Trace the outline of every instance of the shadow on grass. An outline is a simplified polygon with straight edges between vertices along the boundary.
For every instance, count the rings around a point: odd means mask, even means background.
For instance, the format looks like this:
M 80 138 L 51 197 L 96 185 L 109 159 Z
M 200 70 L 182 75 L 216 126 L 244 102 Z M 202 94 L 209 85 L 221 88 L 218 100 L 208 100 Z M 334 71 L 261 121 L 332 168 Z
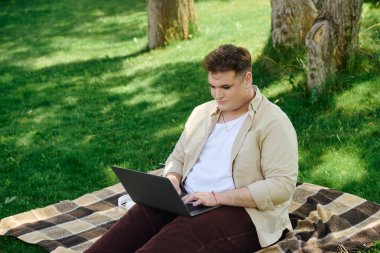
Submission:
M 272 40 L 270 35 L 259 57 L 254 61 L 252 66 L 253 72 L 254 82 L 260 84 L 261 89 L 268 86 L 268 85 L 283 79 L 286 78 L 289 82 L 293 82 L 293 78 L 297 75 L 306 71 L 302 65 L 303 64 L 302 59 L 305 58 L 305 53 L 304 49 L 300 49 L 290 50 L 282 48 L 280 49 L 274 49 L 272 45 Z M 297 84 L 293 84 L 296 86 Z
M 73 43 L 87 50 L 87 44 L 95 45 L 95 50 L 103 50 L 114 43 L 132 41 L 146 36 L 146 2 L 137 0 L 131 0 L 122 4 L 118 1 L 111 0 L 106 2 L 98 1 L 94 2 L 89 0 L 79 1 L 65 0 L 67 1 L 28 1 L 17 0 L 13 1 L 0 1 L 0 32 L 2 35 L 0 38 L 0 52 L 3 52 L 0 58 L 0 64 L 9 65 L 15 62 L 16 60 L 20 62 L 39 57 L 47 57 L 55 53 L 59 54 L 63 51 L 68 51 Z
M 304 92 L 304 87 L 298 87 L 289 92 L 282 93 L 270 99 L 274 101 L 280 101 L 276 103 L 287 113 L 296 129 L 298 136 L 300 155 L 300 180 L 303 180 L 348 192 L 379 203 L 380 187 L 372 187 L 375 185 L 380 186 L 380 177 L 378 171 L 380 160 L 378 153 L 380 146 L 380 133 L 379 129 L 380 123 L 378 116 L 380 112 L 380 106 L 378 98 L 379 93 L 375 83 L 380 77 L 380 67 L 378 63 L 370 72 L 357 73 L 356 76 L 350 76 L 346 73 L 341 73 L 338 77 L 338 87 L 331 96 L 328 103 L 310 104 Z M 345 108 L 343 95 L 351 91 L 358 97 L 351 108 Z M 350 161 L 363 166 L 354 168 Z
M 364 113 L 360 112 L 356 113 L 349 113 L 335 109 L 331 107 L 327 109 L 320 106 L 313 108 L 305 108 L 309 114 L 301 114 L 291 115 L 294 124 L 298 132 L 299 140 L 299 148 L 302 154 L 300 162 L 300 173 L 301 179 L 333 188 L 352 193 L 373 201 L 380 202 L 379 196 L 379 192 L 374 192 L 373 185 L 380 185 L 380 180 L 377 169 L 380 161 L 377 154 L 379 146 L 379 142 L 380 132 L 375 128 L 380 124 L 375 115 L 378 115 L 379 110 L 371 110 Z M 352 160 L 355 165 L 347 163 Z M 355 169 L 351 166 L 360 166 Z M 351 176 L 346 174 L 352 172 Z
M 128 57 L 117 57 L 59 65 L 32 72 L 25 72 L 21 69 L 8 67 L 5 72 L 12 77 L 12 81 L 1 87 L 2 94 L 0 111 L 1 133 L 1 163 L 0 168 L 3 185 L 1 196 L 18 196 L 19 211 L 26 210 L 83 194 L 106 186 L 116 182 L 108 167 L 114 164 L 124 164 L 134 168 L 145 170 L 154 168 L 158 163 L 165 160 L 180 133 L 182 125 L 195 105 L 207 100 L 209 96 L 208 87 L 199 63 L 180 63 L 164 65 L 154 69 L 144 69 L 128 76 L 119 73 L 123 63 L 128 61 Z M 2 217 L 15 213 L 9 204 L 10 209 L 3 207 Z
M 144 49 L 125 56 L 111 57 L 56 65 L 38 70 L 31 70 L 9 65 L 0 70 L 0 79 L 4 85 L 0 86 L 1 95 L 0 122 L 4 126 L 1 130 L 1 169 L 4 186 L 1 196 L 11 193 L 18 196 L 28 195 L 29 200 L 21 200 L 18 211 L 44 205 L 75 196 L 106 186 L 115 181 L 107 169 L 111 164 L 125 164 L 134 168 L 151 169 L 159 162 L 164 161 L 174 145 L 181 131 L 181 127 L 194 106 L 209 99 L 206 77 L 202 71 L 198 62 L 187 62 L 163 65 L 157 68 L 146 68 L 128 76 L 123 74 L 123 63 L 129 59 L 144 54 Z M 301 169 L 307 171 L 319 164 L 326 148 L 340 148 L 335 139 L 324 138 L 316 140 L 312 133 L 314 127 L 322 132 L 316 136 L 322 138 L 324 132 L 334 131 L 338 127 L 334 120 L 336 116 L 328 112 L 335 109 L 333 104 L 326 108 L 322 106 L 310 106 L 300 92 L 301 88 L 296 87 L 293 91 L 277 95 L 272 100 L 278 100 L 281 107 L 289 114 L 300 136 L 300 150 L 312 150 L 301 162 Z M 302 70 L 289 62 L 289 55 L 279 55 L 271 48 L 271 41 L 269 38 L 262 54 L 253 65 L 255 80 L 261 88 Z M 360 122 L 360 116 L 356 115 L 354 119 L 342 112 L 340 116 L 343 123 L 350 130 L 359 128 L 353 122 Z M 374 155 L 365 160 L 369 168 L 373 168 L 378 162 Z M 372 140 L 362 148 L 363 157 L 369 147 L 377 146 Z M 32 11 L 43 10 L 47 7 L 37 2 Z M 67 19 L 66 30 L 74 29 L 74 25 Z M 371 72 L 368 76 L 352 82 L 364 81 L 375 74 Z M 12 209 L 1 213 L 5 216 L 14 213 Z M 45 48 L 44 43 L 30 46 L 37 48 Z M 47 32 L 50 37 L 55 35 L 53 31 Z M 21 186 L 16 182 L 30 182 Z M 41 185 L 40 189 L 34 189 L 35 184 Z M 360 146 L 360 140 L 356 139 L 354 143 Z M 323 117 L 327 124 L 319 123 Z M 43 28 L 36 33 L 44 33 Z M 365 180 L 357 186 L 366 184 Z M 317 142 L 318 148 L 312 148 Z M 368 134 L 377 136 L 376 132 Z M 20 48 L 26 45 L 21 42 Z M 138 9 L 143 7 L 137 3 Z
M 12 203 L 3 207 L 0 214 L 3 217 L 49 204 L 65 199 L 72 199 L 85 193 L 93 191 L 117 182 L 109 168 L 110 165 L 118 164 L 142 170 L 154 169 L 159 162 L 163 162 L 171 151 L 180 135 L 183 125 L 194 106 L 210 99 L 206 76 L 201 68 L 201 62 L 184 62 L 163 65 L 155 68 L 145 68 L 130 75 L 123 75 L 122 66 L 130 57 L 114 57 L 59 65 L 27 73 L 22 69 L 9 67 L 2 74 L 8 73 L 13 79 L 1 88 L 0 120 L 2 127 L 0 133 L 1 139 L 0 172 L 3 183 L 0 196 L 17 195 L 17 207 Z M 339 189 L 379 202 L 379 192 L 373 192 L 373 185 L 379 184 L 379 178 L 375 177 L 379 163 L 378 153 L 380 132 L 375 126 L 379 126 L 378 118 L 372 118 L 380 113 L 379 108 L 358 113 L 341 110 L 334 104 L 311 106 L 300 92 L 300 87 L 291 91 L 279 94 L 273 98 L 290 117 L 298 133 L 299 147 L 303 156 L 300 161 L 300 172 L 301 180 L 310 179 L 317 166 L 324 163 L 326 150 L 344 150 L 348 145 L 362 161 L 366 171 L 360 180 L 349 180 Z M 376 76 L 376 72 L 357 76 L 351 80 L 351 89 Z M 324 177 L 316 178 L 321 180 L 312 182 L 331 187 L 335 184 Z M 363 123 L 363 118 L 374 121 L 373 127 Z M 370 86 L 367 93 L 376 92 L 374 87 Z M 262 71 L 262 78 L 268 74 Z M 335 178 L 328 174 L 322 176 Z
M 121 164 L 143 170 L 152 169 L 160 162 L 164 161 L 173 148 L 185 121 L 194 106 L 210 99 L 206 76 L 200 66 L 200 62 L 185 62 L 165 65 L 155 68 L 145 68 L 127 76 L 120 72 L 126 57 L 117 57 L 59 65 L 37 71 L 24 73 L 18 69 L 7 68 L 7 73 L 14 77 L 10 85 L 2 87 L 1 112 L 0 122 L 5 126 L 1 130 L 1 172 L 4 183 L 3 196 L 11 192 L 19 196 L 27 195 L 33 203 L 25 201 L 24 210 L 54 202 L 107 186 L 116 181 L 108 169 L 111 164 Z M 371 117 L 379 111 L 368 110 L 367 115 L 359 114 L 348 114 L 335 108 L 333 104 L 326 106 L 322 105 L 310 106 L 297 88 L 290 92 L 277 95 L 271 100 L 278 100 L 279 104 L 290 117 L 299 135 L 301 150 L 309 150 L 301 161 L 301 175 L 308 177 L 309 171 L 319 164 L 327 149 L 340 149 L 346 143 L 353 143 L 360 151 L 367 168 L 372 171 L 367 175 L 372 175 L 378 161 L 372 149 L 377 143 L 378 132 L 372 131 L 362 132 L 366 127 L 361 121 L 363 117 Z M 353 81 L 352 87 L 370 77 L 370 75 L 359 77 Z M 357 189 L 364 188 L 368 181 L 357 182 Z M 351 139 L 349 135 L 364 132 L 360 138 Z M 354 193 L 363 196 L 371 196 L 370 192 Z M 12 210 L 5 210 L 4 215 L 12 215 Z M 42 186 L 30 192 L 35 184 Z M 15 182 L 28 182 L 21 186 Z M 339 121 L 335 121 L 338 114 Z M 340 140 L 335 135 L 340 135 Z
M 261 88 L 265 88 L 275 84 L 279 86 L 289 84 L 293 85 L 291 89 L 271 97 L 290 117 L 298 133 L 300 156 L 300 179 L 349 192 L 380 203 L 380 179 L 378 171 L 380 162 L 378 154 L 380 134 L 378 129 L 380 125 L 378 117 L 379 113 L 378 88 L 374 83 L 380 78 L 380 62 L 378 57 L 378 52 L 360 51 L 355 59 L 355 71 L 342 71 L 337 76 L 334 87 L 331 87 L 331 95 L 319 103 L 313 105 L 309 103 L 309 99 L 306 90 L 306 53 L 303 48 L 292 51 L 284 49 L 277 50 L 272 47 L 272 41 L 270 36 L 260 55 L 252 65 L 254 81 Z M 337 100 L 351 90 L 357 92 L 361 100 L 358 107 L 367 107 L 362 110 L 353 107 L 350 111 L 337 104 Z M 355 169 L 351 166 L 344 167 L 353 156 L 364 168 Z M 328 164 L 334 154 L 341 164 Z M 377 191 L 373 192 L 373 185 L 378 185 Z M 346 173 L 353 173 L 351 177 Z M 347 179 L 344 183 L 341 178 Z M 359 94 L 360 90 L 366 91 Z
M 289 91 L 281 93 L 271 97 L 290 117 L 298 133 L 300 156 L 300 180 L 303 180 L 348 192 L 379 203 L 380 199 L 380 178 L 378 170 L 380 163 L 378 152 L 380 147 L 379 114 L 380 105 L 378 100 L 379 92 L 375 84 L 380 76 L 380 63 L 377 52 L 361 51 L 355 59 L 355 71 L 342 71 L 337 75 L 334 87 L 330 87 L 332 94 L 321 102 L 313 105 L 309 103 L 306 90 L 306 77 L 304 63 L 302 59 L 306 59 L 305 52 L 300 50 L 293 53 L 284 49 L 278 50 L 273 49 L 271 38 L 269 38 L 261 54 L 253 64 L 253 71 L 254 81 L 262 88 L 268 87 L 281 81 L 291 84 L 293 88 Z M 359 97 L 355 103 L 358 108 L 345 109 L 342 105 L 342 96 L 351 90 Z M 362 167 L 355 168 L 351 163 L 358 164 Z M 293 79 L 297 76 L 304 76 L 300 79 Z
M 61 64 L 39 69 L 18 66 L 17 62 L 55 53 L 61 37 L 77 40 L 87 38 L 92 41 L 118 42 L 122 40 L 127 43 L 145 35 L 147 29 L 134 30 L 142 23 L 134 22 L 119 25 L 113 17 L 137 14 L 139 20 L 145 17 L 145 2 L 136 0 L 127 8 L 120 7 L 118 2 L 93 3 L 86 0 L 80 2 L 48 3 L 19 1 L 19 8 L 9 7 L 7 2 L 1 2 L 0 20 L 2 35 L 16 28 L 21 31 L 13 36 L 0 37 L 0 52 L 10 51 L 0 61 L 0 177 L 1 181 L 0 196 L 6 197 L 17 196 L 17 200 L 1 207 L 0 218 L 67 199 L 73 199 L 85 193 L 99 189 L 117 182 L 109 167 L 116 164 L 143 170 L 153 169 L 168 156 L 174 146 L 193 107 L 210 99 L 206 76 L 201 69 L 201 62 L 183 62 L 129 72 L 125 66 L 131 58 L 144 57 L 145 50 L 128 50 L 115 56 L 101 57 Z M 336 99 L 347 90 L 354 89 L 379 74 L 379 69 L 375 66 L 366 73 L 343 74 L 340 79 L 345 88 L 337 91 L 328 105 L 310 105 L 304 95 L 304 86 L 296 84 L 292 90 L 272 97 L 290 117 L 298 133 L 299 145 L 302 156 L 300 162 L 300 179 L 334 187 L 334 174 L 313 174 L 317 167 L 326 163 L 326 152 L 355 154 L 363 165 L 365 172 L 359 181 L 355 176 L 338 187 L 342 190 L 379 202 L 379 192 L 373 192 L 373 185 L 379 185 L 379 157 L 378 103 L 359 113 L 337 108 Z M 253 65 L 255 81 L 261 88 L 302 73 L 299 63 L 289 63 L 289 56 L 279 56 L 271 48 L 269 39 L 262 54 Z M 367 94 L 360 94 L 360 99 L 374 101 L 370 94 L 377 94 L 375 86 L 370 86 Z M 98 30 L 87 31 L 87 23 L 100 24 Z M 1 238 L 0 243 L 6 241 L 15 241 Z M 335 173 L 343 167 L 330 171 Z M 1 14 L 6 12 L 14 14 L 10 15 Z

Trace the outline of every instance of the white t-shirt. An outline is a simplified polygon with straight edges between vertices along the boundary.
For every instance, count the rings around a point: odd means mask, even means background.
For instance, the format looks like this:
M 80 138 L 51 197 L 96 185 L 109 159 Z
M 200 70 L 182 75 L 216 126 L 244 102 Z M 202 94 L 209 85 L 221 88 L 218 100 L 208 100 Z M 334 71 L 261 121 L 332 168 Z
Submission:
M 229 189 L 234 189 L 235 187 L 232 176 L 232 170 L 231 157 L 232 147 L 236 137 L 247 115 L 247 112 L 240 117 L 234 120 L 224 123 L 217 123 L 207 140 L 199 156 L 197 161 L 187 176 L 183 186 L 188 193 L 199 192 L 197 191 L 208 192 L 214 191 L 217 192 Z

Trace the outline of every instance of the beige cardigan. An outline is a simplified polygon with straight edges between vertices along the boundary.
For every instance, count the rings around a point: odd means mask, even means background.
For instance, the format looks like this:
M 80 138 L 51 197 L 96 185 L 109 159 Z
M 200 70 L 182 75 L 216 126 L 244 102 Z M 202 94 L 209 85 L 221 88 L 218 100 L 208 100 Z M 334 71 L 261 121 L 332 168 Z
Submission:
M 232 152 L 232 172 L 235 188 L 248 187 L 258 208 L 246 208 L 256 228 L 261 246 L 265 247 L 277 241 L 285 228 L 292 230 L 288 214 L 288 210 L 296 184 L 298 172 L 298 153 L 296 132 L 286 114 L 277 106 L 263 96 L 258 88 L 254 86 L 256 95 L 249 105 L 248 116 L 245 120 L 234 142 Z M 220 112 L 215 101 L 210 101 L 195 108 L 188 119 L 182 134 L 172 153 L 165 163 L 164 175 L 174 172 L 182 176 L 182 183 L 197 160 L 201 151 L 217 121 Z

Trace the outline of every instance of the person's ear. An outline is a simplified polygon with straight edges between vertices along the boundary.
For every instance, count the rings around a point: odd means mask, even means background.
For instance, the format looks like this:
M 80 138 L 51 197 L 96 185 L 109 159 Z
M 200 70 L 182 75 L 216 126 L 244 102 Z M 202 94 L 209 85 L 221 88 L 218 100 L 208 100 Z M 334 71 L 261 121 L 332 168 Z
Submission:
M 252 72 L 248 71 L 249 72 L 246 72 L 243 80 L 244 84 L 248 87 L 250 87 L 252 84 Z

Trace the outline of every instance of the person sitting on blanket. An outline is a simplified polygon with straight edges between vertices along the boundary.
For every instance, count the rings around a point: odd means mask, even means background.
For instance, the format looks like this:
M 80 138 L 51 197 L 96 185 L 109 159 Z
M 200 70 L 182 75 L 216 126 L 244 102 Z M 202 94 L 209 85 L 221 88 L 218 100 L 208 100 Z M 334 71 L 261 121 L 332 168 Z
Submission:
M 165 163 L 164 174 L 172 183 L 179 193 L 186 191 L 187 195 L 182 198 L 185 203 L 194 201 L 196 205 L 202 204 L 206 206 L 222 206 L 206 213 L 192 217 L 186 217 L 136 204 L 104 235 L 89 248 L 87 252 L 252 252 L 275 243 L 284 235 L 285 231 L 292 229 L 288 214 L 288 210 L 296 184 L 298 172 L 298 153 L 296 132 L 286 114 L 277 106 L 269 101 L 252 82 L 251 57 L 247 49 L 231 45 L 222 45 L 204 57 L 203 65 L 208 74 L 208 80 L 213 100 L 196 107 L 191 114 L 177 144 Z

